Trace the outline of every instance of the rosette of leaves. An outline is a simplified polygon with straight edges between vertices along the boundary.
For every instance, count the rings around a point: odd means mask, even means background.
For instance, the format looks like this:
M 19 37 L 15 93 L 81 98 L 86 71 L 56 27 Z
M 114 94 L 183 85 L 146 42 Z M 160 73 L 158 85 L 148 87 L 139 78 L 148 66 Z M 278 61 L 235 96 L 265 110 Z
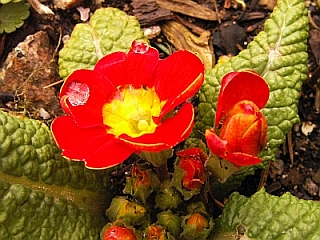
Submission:
M 30 13 L 29 10 L 30 5 L 24 1 L 18 0 L 0 0 L 0 34 L 4 33 L 2 32 L 10 33 L 14 32 L 17 28 L 19 28 L 23 25 L 24 21 L 24 20 L 28 18 Z
M 74 28 L 70 38 L 66 43 L 59 53 L 59 74 L 64 80 L 69 74 L 78 69 L 93 69 L 97 61 L 104 56 L 113 52 L 120 51 L 127 52 L 130 48 L 133 40 L 142 40 L 146 42 L 148 41 L 145 37 L 139 23 L 135 17 L 127 15 L 125 12 L 115 8 L 102 8 L 95 11 L 88 23 L 79 23 Z
M 229 72 L 247 69 L 251 69 L 261 74 L 268 84 L 270 91 L 270 97 L 268 103 L 262 111 L 268 122 L 268 148 L 259 154 L 263 159 L 263 163 L 254 167 L 264 168 L 269 161 L 275 159 L 275 154 L 281 144 L 285 141 L 286 135 L 291 129 L 293 125 L 299 122 L 297 105 L 302 84 L 307 77 L 307 60 L 308 56 L 307 51 L 308 25 L 307 9 L 304 1 L 300 0 L 279 0 L 273 12 L 264 24 L 264 30 L 257 35 L 252 42 L 249 43 L 247 49 L 241 51 L 237 56 L 233 57 L 228 61 L 218 63 L 213 69 L 206 72 L 205 77 L 205 81 L 201 89 L 200 93 L 198 118 L 193 132 L 191 136 L 187 141 L 187 145 L 192 144 L 198 144 L 199 139 L 203 138 L 201 132 L 213 126 L 216 106 L 222 77 Z M 231 177 L 227 183 L 232 185 L 234 180 L 236 186 L 246 175 L 255 173 L 252 167 L 239 172 Z M 231 168 L 221 168 L 221 175 L 228 175 Z
M 0 226 L 1 238 L 8 239 L 98 239 L 99 233 L 105 223 L 104 212 L 112 198 L 112 190 L 109 178 L 109 170 L 98 171 L 86 169 L 82 162 L 69 161 L 61 156 L 61 152 L 54 142 L 48 127 L 44 124 L 32 119 L 21 119 L 0 111 Z
M 214 232 L 216 233 L 213 239 L 219 240 L 244 239 L 265 239 L 282 240 L 286 239 L 295 240 L 306 239 L 311 240 L 320 239 L 320 221 L 319 217 L 320 211 L 320 206 L 317 202 L 302 200 L 297 198 L 288 193 L 286 193 L 280 197 L 269 195 L 264 189 L 262 189 L 249 198 L 243 196 L 236 192 L 231 194 L 221 216 L 218 220 Z

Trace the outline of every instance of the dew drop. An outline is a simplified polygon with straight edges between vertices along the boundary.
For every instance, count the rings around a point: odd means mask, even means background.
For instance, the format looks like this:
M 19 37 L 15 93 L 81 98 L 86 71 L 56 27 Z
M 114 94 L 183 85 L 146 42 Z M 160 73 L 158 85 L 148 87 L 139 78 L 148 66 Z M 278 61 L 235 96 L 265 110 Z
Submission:
M 134 42 L 132 46 L 132 51 L 139 54 L 143 54 L 147 52 L 148 52 L 149 49 L 149 45 L 145 43 L 141 42 Z
M 67 86 L 67 90 L 66 94 L 69 98 L 68 99 L 72 106 L 84 105 L 87 101 L 89 97 L 89 93 L 90 91 L 88 85 L 84 83 L 74 81 L 68 84 L 70 85 Z

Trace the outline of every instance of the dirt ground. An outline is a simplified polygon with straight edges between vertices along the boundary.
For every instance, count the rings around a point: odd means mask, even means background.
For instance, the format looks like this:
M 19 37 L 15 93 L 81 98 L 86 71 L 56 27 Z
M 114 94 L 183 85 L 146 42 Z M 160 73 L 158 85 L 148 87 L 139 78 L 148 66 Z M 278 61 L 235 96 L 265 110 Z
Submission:
M 320 13 L 314 1 L 306 1 L 310 14 L 310 37 L 308 46 L 309 56 L 309 79 L 303 84 L 299 104 L 299 114 L 302 122 L 294 126 L 287 137 L 287 141 L 280 149 L 277 155 L 277 162 L 271 164 L 267 171 L 257 171 L 255 175 L 247 178 L 239 189 L 242 194 L 249 195 L 256 191 L 262 176 L 267 176 L 263 182 L 268 192 L 276 195 L 280 195 L 288 191 L 299 198 L 319 200 L 320 194 L 320 87 L 319 79 L 320 75 L 319 61 L 320 57 Z M 261 1 L 255 0 L 246 1 L 246 10 L 239 4 L 233 1 L 230 2 L 230 7 L 226 9 L 228 1 L 219 0 L 215 1 L 197 0 L 193 1 L 218 13 L 219 20 L 208 20 L 198 19 L 180 13 L 172 13 L 169 18 L 181 18 L 185 24 L 190 23 L 194 29 L 198 28 L 212 32 L 212 46 L 214 50 L 215 61 L 225 55 L 235 55 L 249 43 L 257 33 L 263 29 L 263 24 L 272 11 L 272 4 L 268 7 L 261 5 Z M 3 65 L 9 53 L 14 48 L 28 36 L 42 30 L 48 33 L 50 43 L 58 50 L 63 48 L 60 37 L 71 33 L 74 25 L 80 22 L 80 15 L 75 6 L 65 10 L 55 9 L 52 1 L 44 3 L 55 10 L 53 16 L 40 15 L 32 9 L 30 16 L 22 27 L 10 34 L 0 34 L 0 64 Z M 131 15 L 135 14 L 131 1 L 107 0 L 102 6 L 112 6 L 125 11 Z M 6 111 L 17 110 L 12 102 L 15 92 L 0 92 L 1 108 Z M 168 41 L 164 35 L 160 35 L 151 40 L 151 44 L 159 49 L 162 57 L 167 55 L 159 46 L 159 42 L 173 52 L 176 48 Z M 92 13 L 97 7 L 94 2 L 84 1 L 81 6 L 90 8 Z M 160 22 L 144 22 L 143 27 L 149 27 L 159 24 Z M 61 84 L 53 87 L 56 98 Z M 55 114 L 59 114 L 59 108 L 58 101 L 56 101 Z M 55 54 L 54 59 L 58 59 Z M 51 109 L 46 109 L 49 113 Z M 50 118 L 46 120 L 50 123 Z

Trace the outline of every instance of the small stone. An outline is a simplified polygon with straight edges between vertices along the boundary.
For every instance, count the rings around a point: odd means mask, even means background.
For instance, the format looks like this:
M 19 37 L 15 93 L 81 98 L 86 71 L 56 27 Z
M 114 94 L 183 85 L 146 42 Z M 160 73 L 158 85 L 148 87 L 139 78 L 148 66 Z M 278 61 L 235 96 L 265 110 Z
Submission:
M 80 20 L 85 22 L 86 21 L 89 19 L 90 8 L 85 8 L 81 6 L 79 7 L 77 7 L 78 12 L 79 10 L 80 16 Z
M 314 173 L 312 177 L 312 179 L 315 183 L 320 184 L 320 169 L 318 169 L 317 172 Z
M 40 31 L 32 35 L 27 36 L 25 40 L 17 45 L 9 54 L 2 67 L 0 70 L 0 92 L 15 95 L 15 102 L 17 106 L 17 110 L 25 109 L 29 112 L 29 116 L 34 117 L 32 113 L 39 116 L 39 109 L 44 108 L 52 116 L 61 115 L 62 112 L 57 95 L 58 94 L 56 89 L 52 87 L 45 87 L 60 80 L 58 73 L 58 67 L 54 57 L 55 48 L 51 44 L 47 33 L 43 31 Z
M 49 119 L 51 117 L 49 113 L 43 108 L 42 107 L 39 109 L 39 113 L 40 117 L 41 117 L 45 120 Z
M 309 178 L 307 178 L 305 184 L 304 183 L 303 188 L 312 196 L 317 196 L 319 191 L 319 188 L 316 183 L 315 183 Z

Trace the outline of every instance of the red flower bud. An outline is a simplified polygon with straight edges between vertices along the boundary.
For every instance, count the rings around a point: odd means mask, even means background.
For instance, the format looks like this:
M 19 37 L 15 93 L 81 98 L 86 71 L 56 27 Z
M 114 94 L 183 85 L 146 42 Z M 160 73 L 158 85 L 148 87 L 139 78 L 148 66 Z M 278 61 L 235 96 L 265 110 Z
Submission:
M 263 160 L 257 157 L 262 148 L 267 144 L 267 131 L 268 129 L 267 122 L 260 110 L 267 102 L 269 95 L 268 86 L 264 79 L 254 72 L 250 71 L 244 71 L 242 72 L 233 72 L 226 75 L 223 80 L 219 96 L 216 117 L 216 128 L 220 129 L 218 136 L 213 128 L 206 130 L 205 135 L 208 146 L 212 152 L 222 158 L 227 160 L 236 165 L 241 166 L 246 166 L 259 163 Z
M 109 227 L 105 233 L 103 239 L 106 240 L 135 240 L 137 239 L 135 235 L 131 229 L 124 227 L 117 226 L 113 225 L 114 226 Z
M 144 239 L 149 240 L 166 240 L 166 234 L 165 229 L 162 228 L 162 227 L 155 225 L 149 225 L 145 231 L 145 235 Z
M 185 171 L 185 174 L 182 180 L 183 187 L 190 190 L 195 189 L 200 189 L 204 183 L 205 181 L 204 165 L 203 165 L 206 158 L 206 155 L 201 149 L 197 148 L 192 148 L 185 150 L 181 151 L 177 154 L 180 158 L 179 167 Z
M 145 186 L 143 187 L 149 188 L 151 185 L 151 180 L 149 174 L 147 170 L 140 169 L 139 167 L 135 166 L 134 166 L 132 170 L 132 176 L 134 179 L 135 186 L 135 190 L 136 190 L 141 186 Z
M 208 227 L 208 221 L 204 216 L 199 213 L 194 213 L 187 219 L 186 224 L 187 226 L 194 225 L 196 225 L 196 229 L 195 233 L 196 235 L 203 229 Z

